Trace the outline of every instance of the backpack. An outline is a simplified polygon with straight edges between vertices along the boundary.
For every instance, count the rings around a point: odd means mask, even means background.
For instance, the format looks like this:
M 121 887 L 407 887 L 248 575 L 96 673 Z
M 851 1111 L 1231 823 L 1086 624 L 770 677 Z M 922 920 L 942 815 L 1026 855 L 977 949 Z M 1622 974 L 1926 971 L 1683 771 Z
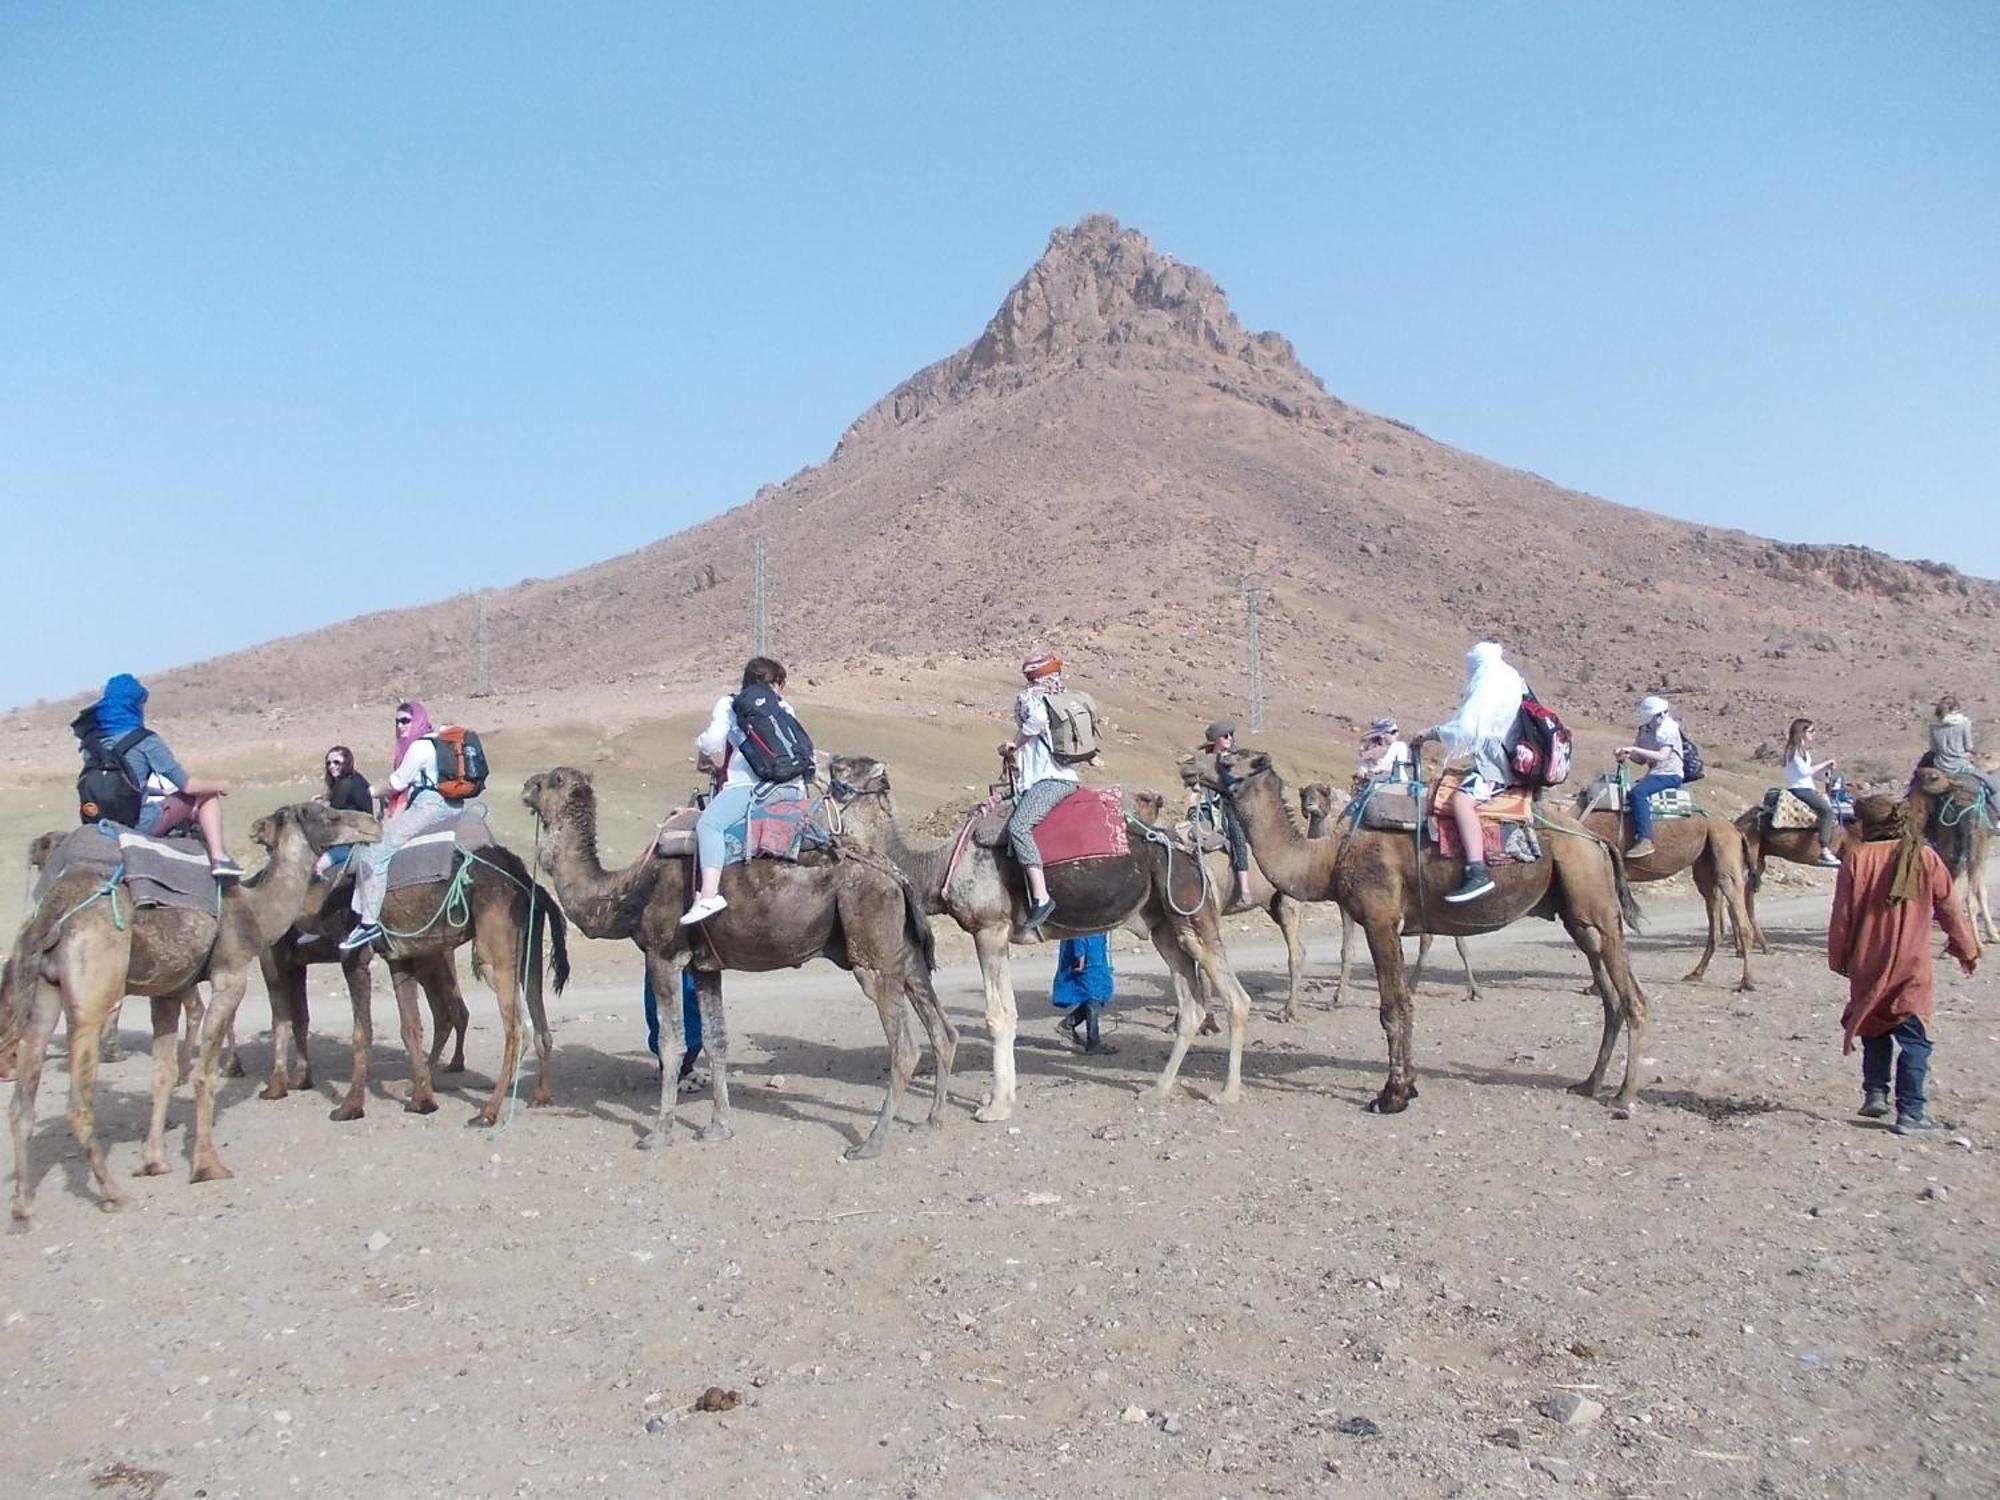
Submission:
M 1087 694 L 1064 691 L 1045 695 L 1044 701 L 1049 723 L 1049 744 L 1053 759 L 1060 765 L 1069 766 L 1086 763 L 1095 759 L 1099 752 L 1098 708 Z
M 1524 693 L 1514 726 L 1503 742 L 1510 770 L 1516 783 L 1537 787 L 1554 787 L 1566 780 L 1571 769 L 1572 741 L 1570 732 L 1555 712 L 1539 701 L 1530 689 Z
M 86 826 L 103 820 L 128 827 L 136 826 L 143 803 L 143 788 L 132 776 L 123 756 L 150 731 L 141 726 L 112 741 L 98 734 L 93 710 L 87 708 L 70 726 L 77 736 L 84 766 L 76 781 L 80 822 Z
M 1699 748 L 1683 729 L 1682 738 L 1683 783 L 1691 783 L 1705 777 L 1705 763 Z
M 732 709 L 741 741 L 737 747 L 760 782 L 782 783 L 801 779 L 810 782 L 816 773 L 814 744 L 802 726 L 784 706 L 777 690 L 766 684 L 754 684 L 741 690 L 732 701 Z
M 438 777 L 434 788 L 445 798 L 454 802 L 476 797 L 483 793 L 489 772 L 488 764 L 479 735 L 473 730 L 460 726 L 448 726 L 427 737 L 436 755 Z

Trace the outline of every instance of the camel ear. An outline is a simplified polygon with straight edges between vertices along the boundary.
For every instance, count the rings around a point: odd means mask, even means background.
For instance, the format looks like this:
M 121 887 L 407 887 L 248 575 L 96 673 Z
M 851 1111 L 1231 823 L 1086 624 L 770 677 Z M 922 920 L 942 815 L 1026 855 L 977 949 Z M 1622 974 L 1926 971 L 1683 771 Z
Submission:
M 1250 757 L 1248 769 L 1253 773 L 1259 773 L 1271 770 L 1273 763 L 1269 755 L 1258 751 Z

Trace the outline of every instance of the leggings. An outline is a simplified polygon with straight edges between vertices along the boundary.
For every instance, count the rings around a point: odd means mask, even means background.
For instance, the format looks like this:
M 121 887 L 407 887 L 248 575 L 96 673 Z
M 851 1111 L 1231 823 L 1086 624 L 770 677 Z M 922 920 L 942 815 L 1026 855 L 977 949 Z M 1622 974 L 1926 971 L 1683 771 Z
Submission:
M 1040 851 L 1032 836 L 1032 830 L 1059 803 L 1077 789 L 1077 782 L 1051 777 L 1034 783 L 1020 794 L 1007 826 L 1007 837 L 1016 861 L 1024 868 L 1040 867 L 1043 863 Z
M 394 853 L 410 840 L 437 827 L 460 810 L 431 788 L 418 791 L 407 806 L 384 823 L 380 841 L 356 846 L 349 862 L 356 876 L 352 908 L 364 923 L 378 922 L 386 893 L 386 875 Z

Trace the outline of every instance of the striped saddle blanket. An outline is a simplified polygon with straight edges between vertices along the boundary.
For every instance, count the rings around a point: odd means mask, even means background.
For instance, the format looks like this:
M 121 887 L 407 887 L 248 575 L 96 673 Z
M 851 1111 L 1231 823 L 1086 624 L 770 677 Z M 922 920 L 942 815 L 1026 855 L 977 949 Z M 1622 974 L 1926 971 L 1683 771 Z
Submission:
M 385 888 L 392 891 L 416 885 L 441 884 L 451 880 L 461 852 L 485 849 L 495 842 L 484 818 L 478 811 L 468 809 L 402 845 L 391 857 Z
M 152 838 L 115 824 L 101 823 L 79 827 L 64 836 L 49 849 L 33 894 L 36 902 L 65 874 L 81 869 L 106 879 L 115 872 L 136 906 L 216 913 L 219 909 L 219 887 L 210 872 L 209 855 L 199 838 Z

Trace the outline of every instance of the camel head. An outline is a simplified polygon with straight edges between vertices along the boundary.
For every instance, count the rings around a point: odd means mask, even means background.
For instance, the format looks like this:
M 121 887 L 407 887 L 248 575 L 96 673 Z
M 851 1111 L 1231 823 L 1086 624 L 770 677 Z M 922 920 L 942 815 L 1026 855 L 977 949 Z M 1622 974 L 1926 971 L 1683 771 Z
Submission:
M 828 794 L 837 805 L 845 807 L 861 796 L 881 796 L 886 801 L 890 792 L 890 780 L 887 765 L 874 757 L 834 755 L 828 761 Z
M 1224 771 L 1231 786 L 1239 786 L 1259 776 L 1276 774 L 1274 764 L 1269 754 L 1249 749 L 1238 749 L 1214 754 L 1203 754 L 1187 758 L 1183 765 L 1192 765 L 1198 783 L 1211 790 L 1222 792 L 1227 790 L 1224 785 Z
M 51 852 L 68 835 L 66 830 L 58 830 L 44 833 L 31 840 L 28 846 L 28 858 L 30 866 L 37 870 L 43 869 Z
M 524 806 L 537 815 L 545 826 L 565 825 L 575 816 L 594 813 L 594 790 L 590 774 L 586 771 L 566 766 L 531 775 L 523 785 L 521 797 Z
M 1142 822 L 1155 827 L 1165 827 L 1165 799 L 1163 794 L 1151 788 L 1138 788 L 1131 791 L 1130 798 L 1133 811 Z
M 1330 784 L 1323 782 L 1311 782 L 1300 787 L 1298 793 L 1302 814 L 1309 819 L 1316 816 L 1329 818 L 1339 811 L 1347 799 L 1336 791 Z
M 253 823 L 250 832 L 252 839 L 269 853 L 275 853 L 287 829 L 297 829 L 316 855 L 338 845 L 372 843 L 381 839 L 381 828 L 377 819 L 370 814 L 333 809 L 322 803 L 308 802 L 282 806 Z
M 1203 785 L 1202 768 L 1203 757 L 1198 751 L 1181 756 L 1178 762 L 1177 769 L 1183 787 L 1190 790 Z

